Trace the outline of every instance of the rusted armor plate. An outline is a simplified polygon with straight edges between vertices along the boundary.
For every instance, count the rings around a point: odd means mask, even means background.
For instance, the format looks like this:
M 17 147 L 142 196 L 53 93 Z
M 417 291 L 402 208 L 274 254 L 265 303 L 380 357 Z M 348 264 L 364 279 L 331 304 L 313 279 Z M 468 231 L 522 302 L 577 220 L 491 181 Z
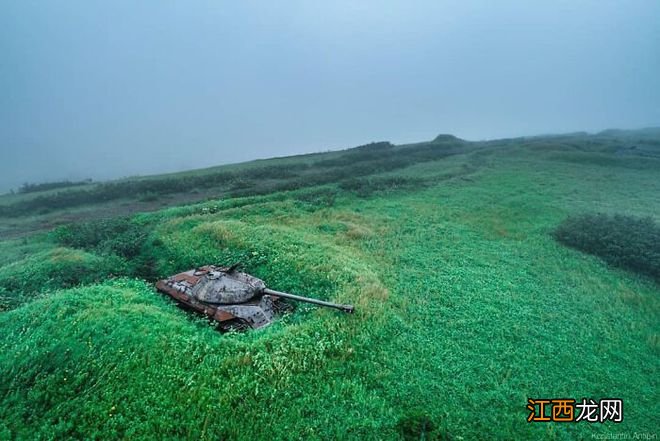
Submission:
M 229 305 L 225 306 L 219 305 L 216 310 L 227 312 L 235 317 L 238 317 L 246 321 L 252 328 L 257 329 L 271 324 L 275 315 L 274 304 L 273 297 L 264 294 L 257 305 L 251 302 L 244 304 Z

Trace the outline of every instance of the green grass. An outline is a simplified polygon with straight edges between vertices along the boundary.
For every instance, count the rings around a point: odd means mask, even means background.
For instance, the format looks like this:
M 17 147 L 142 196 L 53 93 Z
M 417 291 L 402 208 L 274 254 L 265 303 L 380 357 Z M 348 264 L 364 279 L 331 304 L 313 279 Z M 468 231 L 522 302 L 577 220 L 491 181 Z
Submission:
M 599 258 L 560 245 L 551 234 L 567 217 L 587 212 L 621 213 L 660 220 L 660 161 L 617 156 L 615 145 L 628 142 L 626 138 L 576 136 L 496 142 L 460 153 L 356 177 L 356 181 L 324 182 L 322 186 L 233 198 L 226 198 L 136 215 L 133 219 L 67 226 L 70 236 L 50 233 L 0 243 L 0 286 L 18 302 L 0 315 L 0 439 L 419 439 L 423 427 L 429 439 L 590 439 L 593 434 L 651 432 L 659 428 L 660 288 L 652 279 L 610 266 Z M 220 334 L 206 321 L 182 311 L 152 288 L 152 279 L 207 263 L 237 262 L 276 289 L 356 304 L 353 316 L 302 305 L 267 329 L 239 334 Z M 625 400 L 623 424 L 527 424 L 526 398 L 616 398 Z M 145 261 L 150 261 L 152 275 L 134 278 Z M 137 237 L 141 245 L 126 252 L 126 243 Z M 61 274 L 76 274 L 75 280 L 60 280 Z M 118 276 L 99 283 L 106 271 Z

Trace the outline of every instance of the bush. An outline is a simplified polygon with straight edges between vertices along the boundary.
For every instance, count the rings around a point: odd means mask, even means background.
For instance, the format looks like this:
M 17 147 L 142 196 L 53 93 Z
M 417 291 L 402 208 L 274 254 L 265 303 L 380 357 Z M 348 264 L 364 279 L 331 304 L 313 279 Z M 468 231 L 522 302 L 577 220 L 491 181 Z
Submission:
M 445 440 L 451 440 L 452 436 L 448 432 L 441 430 L 425 412 L 420 410 L 409 410 L 404 416 L 400 418 L 397 424 L 398 431 L 402 438 L 407 441 L 428 440 L 440 441 Z
M 57 242 L 65 246 L 103 253 L 112 253 L 128 259 L 134 258 L 139 254 L 149 232 L 148 228 L 133 221 L 128 217 L 116 218 L 70 224 L 56 228 L 52 233 Z
M 336 200 L 337 190 L 325 187 L 327 188 L 321 188 L 297 194 L 295 197 L 296 200 L 307 204 L 316 208 L 328 208 L 334 206 Z
M 147 192 L 142 194 L 141 194 L 138 199 L 141 202 L 154 202 L 159 200 L 159 196 L 157 193 L 151 192 Z
M 150 234 L 153 226 L 142 224 L 128 217 L 114 218 L 76 223 L 58 227 L 51 233 L 56 242 L 63 246 L 86 250 L 104 256 L 117 256 L 127 261 L 127 269 L 122 275 L 138 276 L 150 280 L 156 277 L 153 271 L 154 260 L 152 246 L 150 242 Z
M 609 264 L 630 270 L 641 274 L 648 275 L 660 282 L 660 226 L 649 217 L 644 218 L 622 215 L 587 214 L 566 219 L 554 232 L 554 238 L 563 244 L 600 257 Z
M 88 185 L 92 183 L 92 179 L 87 179 L 82 181 L 69 181 L 69 180 L 53 182 L 37 183 L 25 183 L 18 189 L 18 193 L 30 193 L 35 192 L 46 191 L 54 189 L 70 187 L 77 186 Z
M 35 254 L 27 258 L 2 267 L 0 271 L 0 311 L 12 309 L 32 300 L 50 291 L 65 288 L 70 288 L 78 285 L 95 283 L 126 271 L 126 263 L 116 256 L 99 256 L 81 251 L 68 248 L 55 248 L 55 249 Z

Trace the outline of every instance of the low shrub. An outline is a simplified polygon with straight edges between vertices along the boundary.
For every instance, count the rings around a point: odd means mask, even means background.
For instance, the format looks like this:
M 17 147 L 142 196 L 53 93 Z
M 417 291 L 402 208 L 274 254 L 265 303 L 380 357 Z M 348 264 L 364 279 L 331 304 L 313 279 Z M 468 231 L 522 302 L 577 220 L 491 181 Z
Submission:
M 609 264 L 653 277 L 660 282 L 660 226 L 649 217 L 643 218 L 624 215 L 588 214 L 567 218 L 553 233 L 556 240 L 563 244 L 582 251 L 599 256 Z
M 296 195 L 295 198 L 297 201 L 305 203 L 314 208 L 328 208 L 334 206 L 337 194 L 337 190 L 330 188 L 321 188 L 310 191 L 307 191 Z
M 142 194 L 140 194 L 138 200 L 141 202 L 154 202 L 159 200 L 159 196 L 157 193 L 151 192 L 147 192 Z
M 83 222 L 58 227 L 52 233 L 57 242 L 65 246 L 99 252 L 116 254 L 129 259 L 137 256 L 149 232 L 148 228 L 126 217 L 115 218 Z
M 154 260 L 150 236 L 153 226 L 141 223 L 129 217 L 114 218 L 83 222 L 61 226 L 55 229 L 51 234 L 57 243 L 64 246 L 89 251 L 102 256 L 118 256 L 127 262 L 126 269 L 121 275 L 137 276 L 152 280 L 155 276 L 153 266 Z
M 92 179 L 87 179 L 82 181 L 70 181 L 68 180 L 52 182 L 36 183 L 25 183 L 18 189 L 18 193 L 28 193 L 37 192 L 69 187 L 87 185 L 92 184 Z
M 404 440 L 409 441 L 428 440 L 439 441 L 452 439 L 451 435 L 447 432 L 440 429 L 424 411 L 418 410 L 412 410 L 407 412 L 404 416 L 400 418 L 397 424 L 397 428 L 399 433 Z
M 0 271 L 0 311 L 12 309 L 25 303 L 50 291 L 98 282 L 112 276 L 126 272 L 126 262 L 116 256 L 99 256 L 81 251 L 62 247 L 35 254 L 27 258 L 2 267 Z

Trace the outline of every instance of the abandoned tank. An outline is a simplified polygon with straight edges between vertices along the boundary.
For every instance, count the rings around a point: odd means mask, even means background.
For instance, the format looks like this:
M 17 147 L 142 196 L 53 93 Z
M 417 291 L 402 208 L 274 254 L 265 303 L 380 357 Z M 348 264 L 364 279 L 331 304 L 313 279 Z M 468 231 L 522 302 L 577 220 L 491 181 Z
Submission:
M 177 274 L 157 282 L 156 287 L 159 291 L 170 296 L 186 307 L 201 313 L 218 322 L 223 330 L 239 330 L 250 328 L 259 329 L 272 323 L 278 313 L 286 309 L 285 298 L 337 309 L 349 313 L 353 312 L 353 305 L 343 305 L 272 290 L 266 287 L 264 281 L 246 273 L 235 270 L 237 266 L 223 267 L 208 265 Z

